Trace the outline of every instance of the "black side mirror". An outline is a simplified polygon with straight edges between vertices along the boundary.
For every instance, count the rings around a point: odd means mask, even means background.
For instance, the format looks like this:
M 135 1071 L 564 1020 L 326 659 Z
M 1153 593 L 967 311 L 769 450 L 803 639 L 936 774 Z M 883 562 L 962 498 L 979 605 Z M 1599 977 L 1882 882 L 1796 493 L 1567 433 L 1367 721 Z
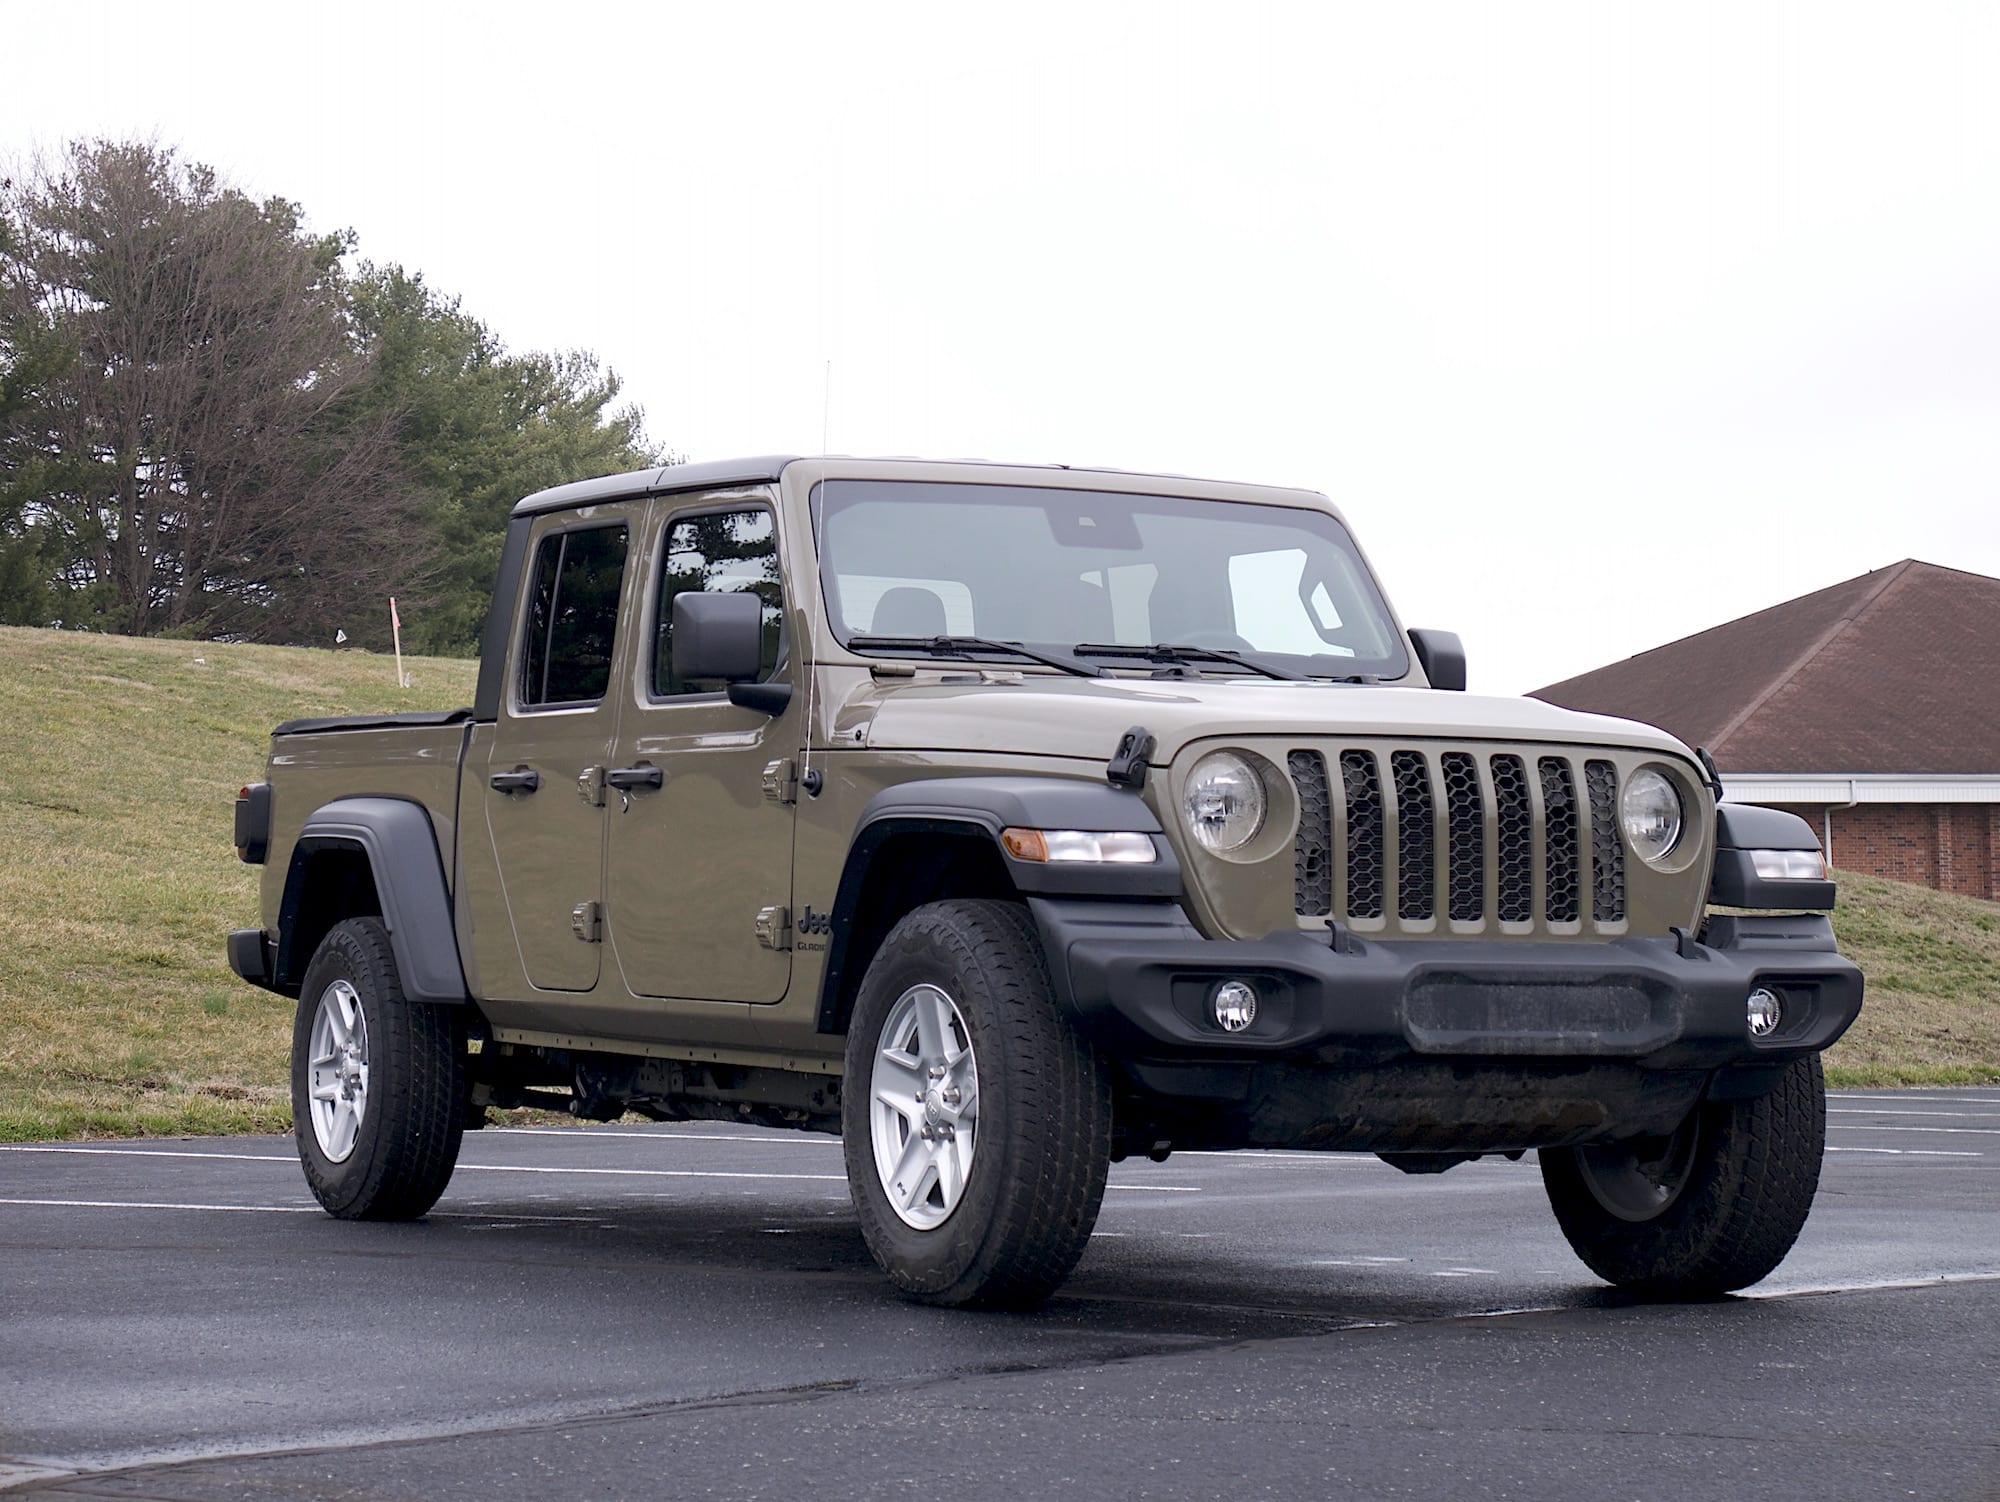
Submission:
M 1464 648 L 1458 635 L 1447 631 L 1424 629 L 1411 629 L 1408 634 L 1424 673 L 1433 689 L 1464 691 L 1467 685 L 1467 672 Z
M 672 603 L 672 660 L 674 675 L 683 682 L 719 680 L 728 685 L 728 696 L 733 703 L 775 715 L 782 712 L 790 700 L 791 687 L 788 683 L 754 683 L 763 666 L 763 603 L 759 597 L 749 592 L 716 593 L 690 590 L 676 595 Z

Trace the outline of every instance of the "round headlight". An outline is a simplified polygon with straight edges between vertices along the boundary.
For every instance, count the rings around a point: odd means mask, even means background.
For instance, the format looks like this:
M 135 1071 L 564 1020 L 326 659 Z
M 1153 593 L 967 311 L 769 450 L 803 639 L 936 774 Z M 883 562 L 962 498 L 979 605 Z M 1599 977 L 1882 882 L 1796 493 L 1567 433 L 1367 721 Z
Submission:
M 1622 823 L 1627 840 L 1638 855 L 1649 863 L 1656 863 L 1666 857 L 1677 845 L 1683 829 L 1683 807 L 1680 793 L 1669 778 L 1654 770 L 1641 770 L 1627 782 L 1621 798 Z
M 1193 835 L 1207 849 L 1218 854 L 1236 850 L 1254 838 L 1264 823 L 1267 801 L 1263 781 L 1253 766 L 1243 757 L 1226 751 L 1206 755 L 1191 771 L 1183 792 L 1184 811 Z

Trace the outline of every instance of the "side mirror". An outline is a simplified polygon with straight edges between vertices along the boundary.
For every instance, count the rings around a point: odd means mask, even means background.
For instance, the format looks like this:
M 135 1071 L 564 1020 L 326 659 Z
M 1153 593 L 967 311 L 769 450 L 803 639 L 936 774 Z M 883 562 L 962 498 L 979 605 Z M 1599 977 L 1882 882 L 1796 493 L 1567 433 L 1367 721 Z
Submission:
M 1426 629 L 1411 629 L 1408 634 L 1424 673 L 1433 689 L 1465 691 L 1467 683 L 1467 672 L 1464 648 L 1458 635 L 1452 632 Z
M 674 597 L 671 608 L 672 664 L 675 676 L 683 682 L 719 680 L 729 684 L 757 678 L 763 666 L 763 606 L 755 594 L 741 592 L 725 593 L 685 590 Z
M 682 682 L 723 681 L 732 703 L 775 716 L 783 712 L 791 699 L 791 684 L 782 682 L 756 683 L 763 666 L 764 640 L 763 601 L 749 592 L 717 593 L 689 590 L 674 596 L 671 613 L 673 674 Z

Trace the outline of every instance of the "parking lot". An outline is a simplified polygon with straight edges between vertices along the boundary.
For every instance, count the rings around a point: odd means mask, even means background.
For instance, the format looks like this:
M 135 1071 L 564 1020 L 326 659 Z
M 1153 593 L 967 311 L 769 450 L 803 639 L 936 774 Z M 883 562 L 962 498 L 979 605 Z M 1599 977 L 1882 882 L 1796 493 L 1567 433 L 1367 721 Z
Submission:
M 1814 1216 L 1791 1259 L 1748 1297 L 1692 1306 L 1643 1305 L 1598 1285 L 1560 1239 L 1532 1162 L 1480 1161 L 1435 1178 L 1409 1178 L 1371 1158 L 1297 1153 L 1194 1154 L 1115 1166 L 1096 1238 L 1072 1282 L 1035 1316 L 922 1309 L 897 1300 L 860 1245 L 834 1139 L 705 1125 L 490 1131 L 469 1136 L 453 1186 L 424 1224 L 344 1225 L 317 1212 L 285 1138 L 0 1147 L 0 1486 L 73 1497 L 619 1497 L 813 1495 L 1099 1496 L 2000 1497 L 2000 1090 L 1843 1092 L 1831 1100 L 1828 1162 Z

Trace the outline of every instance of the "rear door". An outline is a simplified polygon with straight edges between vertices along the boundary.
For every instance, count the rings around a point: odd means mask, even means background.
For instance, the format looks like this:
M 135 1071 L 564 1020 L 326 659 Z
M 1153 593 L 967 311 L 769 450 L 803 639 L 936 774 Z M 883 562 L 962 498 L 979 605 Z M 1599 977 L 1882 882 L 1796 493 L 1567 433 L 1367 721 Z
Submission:
M 626 565 L 637 544 L 647 503 L 631 501 L 554 514 L 537 520 L 531 539 L 522 599 L 517 609 L 508 678 L 479 791 L 494 850 L 509 923 L 527 979 L 536 991 L 589 992 L 599 984 L 604 922 L 603 862 L 607 793 L 604 776 L 614 744 L 627 654 L 619 627 L 633 571 Z
M 796 671 L 784 641 L 784 602 L 777 509 L 767 492 L 661 497 L 653 524 L 659 534 L 647 594 L 648 629 L 631 633 L 646 653 L 621 722 L 612 767 L 630 791 L 614 794 L 607 816 L 609 930 L 624 981 L 634 996 L 756 1003 L 781 1001 L 790 979 L 790 949 L 785 931 L 791 887 L 794 785 L 790 775 L 803 738 L 804 709 L 799 693 L 779 716 L 730 703 L 721 683 L 683 683 L 672 674 L 672 600 L 683 591 L 750 592 L 764 601 L 765 653 L 762 682 L 790 681 Z

